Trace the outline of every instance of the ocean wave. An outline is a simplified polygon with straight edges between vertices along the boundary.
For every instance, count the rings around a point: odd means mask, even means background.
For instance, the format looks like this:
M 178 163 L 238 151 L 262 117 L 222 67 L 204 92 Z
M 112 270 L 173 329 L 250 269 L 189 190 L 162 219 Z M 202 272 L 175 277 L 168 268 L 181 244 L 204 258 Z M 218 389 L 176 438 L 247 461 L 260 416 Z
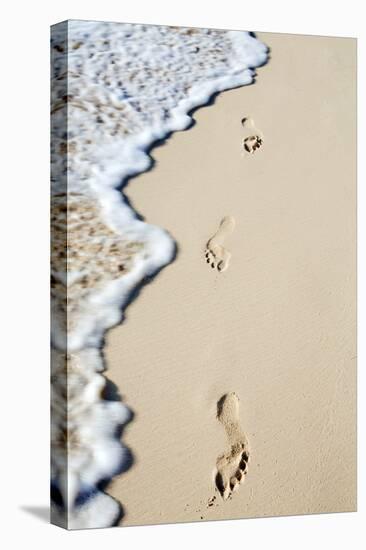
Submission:
M 212 95 L 223 90 L 252 83 L 255 68 L 267 60 L 267 48 L 248 32 L 97 22 L 71 21 L 53 26 L 51 36 L 51 226 L 52 238 L 51 255 L 52 427 L 52 484 L 60 498 L 53 501 L 53 522 L 71 528 L 111 526 L 118 517 L 120 506 L 100 489 L 100 482 L 111 478 L 119 471 L 127 451 L 116 435 L 118 427 L 129 420 L 129 411 L 123 403 L 104 399 L 105 384 L 102 348 L 105 331 L 123 320 L 123 309 L 138 285 L 172 261 L 175 251 L 175 241 L 166 231 L 141 220 L 128 204 L 121 191 L 129 178 L 147 170 L 152 162 L 149 152 L 154 143 L 172 132 L 186 129 L 193 122 L 190 114 L 194 108 L 206 104 Z

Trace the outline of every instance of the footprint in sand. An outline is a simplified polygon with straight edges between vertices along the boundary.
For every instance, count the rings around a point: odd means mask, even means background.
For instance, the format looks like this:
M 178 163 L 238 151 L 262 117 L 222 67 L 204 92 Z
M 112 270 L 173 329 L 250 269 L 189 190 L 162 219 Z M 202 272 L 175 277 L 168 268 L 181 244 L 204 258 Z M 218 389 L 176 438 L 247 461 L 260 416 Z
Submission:
M 249 153 L 253 153 L 262 146 L 263 142 L 263 136 L 260 130 L 255 127 L 253 119 L 246 117 L 248 118 L 243 118 L 241 122 L 243 127 L 246 131 L 243 140 L 242 145 L 245 151 Z
M 217 418 L 224 427 L 227 435 L 230 447 L 229 452 L 219 456 L 216 463 L 216 470 L 215 481 L 216 487 L 224 500 L 230 498 L 233 492 L 238 488 L 240 483 L 244 480 L 247 470 L 249 459 L 249 451 L 247 439 L 241 429 L 239 421 L 239 400 L 236 393 L 232 392 L 223 396 L 219 401 L 217 405 Z
M 211 265 L 211 267 L 221 272 L 226 270 L 229 265 L 231 254 L 223 245 L 227 236 L 233 232 L 235 226 L 235 222 L 234 218 L 230 216 L 226 216 L 221 221 L 218 229 L 212 238 L 207 242 L 205 254 L 206 262 Z

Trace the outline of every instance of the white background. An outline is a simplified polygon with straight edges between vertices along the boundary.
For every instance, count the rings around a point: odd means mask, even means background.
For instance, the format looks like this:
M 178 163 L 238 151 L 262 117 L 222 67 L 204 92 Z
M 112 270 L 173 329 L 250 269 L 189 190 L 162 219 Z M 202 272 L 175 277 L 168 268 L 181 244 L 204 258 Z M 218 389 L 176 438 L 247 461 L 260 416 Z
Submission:
M 345 2 L 305 0 L 301 1 L 261 0 L 256 2 L 227 0 L 216 4 L 211 0 L 186 0 L 182 2 L 153 0 L 89 0 L 35 1 L 13 1 L 2 8 L 0 40 L 1 44 L 1 185 L 0 203 L 1 243 L 1 378 L 1 476 L 0 495 L 1 517 L 0 538 L 3 548 L 22 548 L 29 544 L 40 549 L 91 548 L 127 545 L 131 548 L 207 548 L 238 547 L 295 549 L 342 548 L 358 549 L 364 547 L 366 514 L 365 493 L 365 406 L 361 399 L 365 394 L 365 377 L 362 373 L 365 354 L 361 333 L 365 331 L 364 309 L 360 307 L 359 396 L 359 509 L 357 513 L 132 528 L 67 532 L 47 524 L 45 517 L 49 487 L 49 316 L 48 312 L 49 192 L 49 25 L 68 18 L 93 19 L 311 34 L 321 34 L 359 37 L 359 121 L 365 121 L 365 35 L 360 1 L 349 0 Z M 359 250 L 365 249 L 365 183 L 365 135 L 363 126 L 359 136 Z M 365 255 L 359 255 L 359 281 L 365 278 Z M 359 297 L 361 306 L 365 301 L 364 286 L 360 284 Z

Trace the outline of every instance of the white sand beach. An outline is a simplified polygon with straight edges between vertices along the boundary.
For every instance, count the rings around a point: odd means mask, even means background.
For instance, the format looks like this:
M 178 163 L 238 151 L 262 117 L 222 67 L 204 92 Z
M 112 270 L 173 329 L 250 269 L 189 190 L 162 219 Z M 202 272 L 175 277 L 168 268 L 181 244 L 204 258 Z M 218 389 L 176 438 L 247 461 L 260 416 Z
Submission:
M 135 459 L 130 469 L 113 480 L 107 491 L 124 505 L 123 525 L 130 525 L 346 511 L 356 510 L 356 174 L 355 170 L 356 132 L 355 86 L 356 42 L 350 39 L 259 33 L 258 38 L 270 47 L 270 62 L 258 70 L 255 84 L 220 93 L 213 103 L 194 112 L 195 125 L 186 131 L 176 133 L 151 153 L 156 163 L 150 171 L 131 180 L 125 191 L 134 208 L 149 222 L 166 229 L 177 243 L 177 258 L 144 288 L 126 311 L 126 322 L 107 333 L 105 353 L 107 376 L 120 389 L 124 403 L 135 413 L 122 437 Z M 250 460 L 235 491 L 225 501 L 215 485 L 218 467 L 229 477 L 239 469 L 239 457 L 229 457 L 233 446 L 244 441 Z M 210 253 L 207 264 L 206 247 L 225 217 L 224 230 L 212 244 L 216 255 L 224 254 L 224 271 L 217 270 L 218 259 Z M 243 139 L 253 134 L 260 136 L 261 144 L 252 154 L 243 148 Z M 228 393 L 226 416 L 218 418 L 217 402 Z

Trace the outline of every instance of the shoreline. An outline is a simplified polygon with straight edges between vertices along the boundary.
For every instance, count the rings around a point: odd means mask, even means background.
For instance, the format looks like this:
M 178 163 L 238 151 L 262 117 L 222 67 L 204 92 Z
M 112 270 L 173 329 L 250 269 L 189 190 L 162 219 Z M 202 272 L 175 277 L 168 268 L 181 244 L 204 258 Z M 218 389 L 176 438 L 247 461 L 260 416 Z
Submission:
M 121 191 L 129 176 L 148 170 L 152 160 L 147 152 L 152 142 L 166 137 L 169 132 L 182 130 L 191 124 L 190 109 L 207 102 L 214 92 L 252 82 L 253 68 L 267 59 L 267 48 L 247 32 L 179 28 L 170 31 L 164 27 L 135 24 L 72 20 L 53 26 L 51 40 L 52 66 L 51 89 L 52 138 L 51 143 L 51 213 L 52 237 L 51 272 L 52 320 L 51 325 L 52 359 L 52 423 L 51 454 L 53 521 L 72 529 L 108 526 L 115 523 L 119 514 L 119 504 L 99 487 L 125 468 L 127 451 L 117 434 L 129 415 L 124 404 L 103 399 L 105 380 L 100 374 L 106 367 L 103 356 L 104 335 L 108 329 L 123 322 L 125 305 L 130 303 L 145 280 L 155 275 L 172 260 L 175 251 L 171 237 L 159 226 L 146 223 L 138 218 Z M 64 431 L 68 433 L 69 446 L 65 450 Z

